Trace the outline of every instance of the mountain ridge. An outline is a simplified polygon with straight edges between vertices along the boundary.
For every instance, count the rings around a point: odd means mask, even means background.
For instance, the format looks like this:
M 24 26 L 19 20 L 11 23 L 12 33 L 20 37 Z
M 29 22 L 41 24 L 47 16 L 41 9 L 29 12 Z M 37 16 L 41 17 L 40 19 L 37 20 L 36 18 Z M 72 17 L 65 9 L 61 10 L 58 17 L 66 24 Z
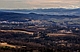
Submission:
M 11 10 L 7 10 L 3 9 L 5 10 L 0 10 L 1 11 L 8 12 L 21 13 L 26 14 L 33 13 L 42 14 L 55 15 L 73 15 L 80 16 L 80 8 L 74 9 L 70 9 L 58 8 L 51 8 L 49 9 L 34 9 L 30 10 L 26 9 L 19 9 Z

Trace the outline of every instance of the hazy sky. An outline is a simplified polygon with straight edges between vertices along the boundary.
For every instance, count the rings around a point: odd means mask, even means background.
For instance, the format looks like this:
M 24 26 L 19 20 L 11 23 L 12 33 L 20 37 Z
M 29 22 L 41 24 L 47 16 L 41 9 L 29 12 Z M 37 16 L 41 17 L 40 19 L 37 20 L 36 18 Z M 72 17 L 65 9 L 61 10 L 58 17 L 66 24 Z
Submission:
M 41 8 L 55 8 L 53 7 L 58 8 L 56 7 L 63 8 L 79 8 L 80 6 L 80 0 L 0 0 L 0 8 L 3 9 L 1 8 L 7 9 L 5 8 L 12 9 L 10 8 L 15 9 L 28 9 Z

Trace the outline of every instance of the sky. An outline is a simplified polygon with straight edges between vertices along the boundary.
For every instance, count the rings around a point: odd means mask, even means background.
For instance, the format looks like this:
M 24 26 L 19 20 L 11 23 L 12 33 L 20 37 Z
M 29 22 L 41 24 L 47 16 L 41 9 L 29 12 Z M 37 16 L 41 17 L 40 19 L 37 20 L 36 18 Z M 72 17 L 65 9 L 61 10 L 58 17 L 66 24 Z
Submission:
M 31 9 L 44 8 L 80 8 L 80 0 L 0 0 L 0 9 Z

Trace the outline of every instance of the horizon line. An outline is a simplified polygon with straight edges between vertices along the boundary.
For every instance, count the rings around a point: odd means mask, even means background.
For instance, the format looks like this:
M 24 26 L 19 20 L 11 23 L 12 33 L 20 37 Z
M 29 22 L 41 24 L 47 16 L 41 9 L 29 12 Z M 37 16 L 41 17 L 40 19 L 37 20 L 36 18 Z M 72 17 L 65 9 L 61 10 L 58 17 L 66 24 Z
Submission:
M 19 10 L 23 9 L 28 10 L 40 9 L 79 9 L 80 7 L 76 8 L 71 8 L 59 7 L 55 7 L 51 8 L 0 8 L 0 10 Z

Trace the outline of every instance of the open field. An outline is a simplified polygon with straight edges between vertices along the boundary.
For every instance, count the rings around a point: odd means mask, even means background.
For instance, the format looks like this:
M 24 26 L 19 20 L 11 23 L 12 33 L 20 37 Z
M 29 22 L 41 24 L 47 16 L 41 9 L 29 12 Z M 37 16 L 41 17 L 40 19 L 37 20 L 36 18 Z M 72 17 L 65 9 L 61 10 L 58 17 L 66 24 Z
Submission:
M 18 30 L 0 30 L 2 32 L 12 32 L 16 33 L 20 32 L 21 33 L 29 34 L 33 35 L 35 33 L 31 32 L 24 31 Z

